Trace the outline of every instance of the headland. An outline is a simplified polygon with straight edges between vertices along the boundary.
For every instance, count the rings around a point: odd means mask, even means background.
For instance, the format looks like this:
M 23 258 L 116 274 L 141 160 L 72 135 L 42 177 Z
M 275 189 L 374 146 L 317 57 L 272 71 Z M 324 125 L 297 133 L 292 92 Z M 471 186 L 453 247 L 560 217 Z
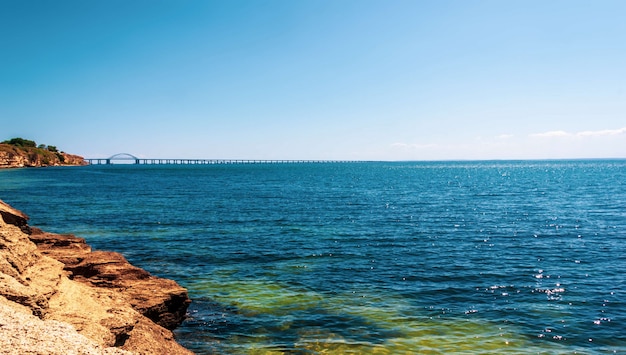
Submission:
M 73 166 L 86 165 L 89 163 L 81 156 L 70 154 L 60 151 L 54 146 L 40 144 L 38 146 L 34 141 L 20 138 L 14 138 L 0 143 L 0 168 L 46 167 L 47 166 Z

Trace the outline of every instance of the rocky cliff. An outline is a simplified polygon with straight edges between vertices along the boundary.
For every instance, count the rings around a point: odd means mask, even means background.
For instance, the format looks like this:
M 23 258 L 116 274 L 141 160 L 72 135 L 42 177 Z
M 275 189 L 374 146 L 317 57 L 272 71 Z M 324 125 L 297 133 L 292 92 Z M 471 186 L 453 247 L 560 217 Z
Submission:
M 54 152 L 39 148 L 31 147 L 22 147 L 6 144 L 0 144 L 0 168 L 42 167 L 47 166 L 82 165 L 88 165 L 83 157 L 62 152 Z
M 61 235 L 44 232 L 27 224 L 28 217 L 0 200 L 0 354 L 192 354 L 176 342 L 170 330 L 182 322 L 190 301 L 185 290 L 173 281 L 156 277 L 143 270 L 132 265 L 119 253 L 94 251 L 83 240 L 72 235 Z

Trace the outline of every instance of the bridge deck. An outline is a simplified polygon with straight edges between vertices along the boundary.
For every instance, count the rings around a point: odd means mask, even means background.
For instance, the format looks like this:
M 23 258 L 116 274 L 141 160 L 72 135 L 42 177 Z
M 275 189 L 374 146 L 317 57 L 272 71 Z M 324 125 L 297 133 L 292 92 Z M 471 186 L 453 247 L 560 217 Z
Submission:
M 173 165 L 202 165 L 225 164 L 286 164 L 309 163 L 340 163 L 353 162 L 355 161 L 339 160 L 263 160 L 241 159 L 166 159 L 144 158 L 88 158 L 84 160 L 93 165 L 103 165 L 114 164 L 114 161 L 129 161 L 133 164 L 154 165 L 164 165 L 168 164 Z

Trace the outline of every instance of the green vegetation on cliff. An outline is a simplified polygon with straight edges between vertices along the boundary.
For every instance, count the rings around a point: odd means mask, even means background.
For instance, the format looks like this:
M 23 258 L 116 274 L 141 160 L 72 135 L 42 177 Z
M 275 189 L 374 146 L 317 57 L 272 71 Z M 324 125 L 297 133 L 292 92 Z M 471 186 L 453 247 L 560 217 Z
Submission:
M 62 165 L 65 161 L 64 155 L 59 152 L 55 146 L 51 146 L 41 145 L 37 146 L 36 142 L 31 140 L 20 138 L 12 138 L 12 139 L 1 142 L 5 144 L 20 148 L 27 152 L 32 158 L 30 159 L 41 162 L 44 165 L 49 165 L 54 161 L 53 157 L 56 156 L 56 157 Z
M 36 143 L 34 141 L 21 138 L 13 138 L 9 140 L 7 140 L 2 142 L 2 144 L 7 144 L 19 147 L 36 147 Z
M 56 146 L 42 144 L 38 145 L 35 141 L 21 138 L 14 138 L 0 142 L 0 167 L 44 166 L 67 165 L 81 165 L 85 164 L 84 159 L 78 156 L 67 154 L 58 150 Z

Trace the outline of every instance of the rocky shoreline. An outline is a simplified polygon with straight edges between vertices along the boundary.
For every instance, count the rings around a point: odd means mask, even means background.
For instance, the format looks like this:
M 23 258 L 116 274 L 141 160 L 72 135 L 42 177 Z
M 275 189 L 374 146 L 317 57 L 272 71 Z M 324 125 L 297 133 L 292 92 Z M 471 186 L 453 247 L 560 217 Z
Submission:
M 190 301 L 186 290 L 173 281 L 153 276 L 146 271 L 132 265 L 119 253 L 99 251 L 92 251 L 83 239 L 72 235 L 48 233 L 27 225 L 28 217 L 0 200 L 0 354 L 193 354 L 176 342 L 171 331 L 183 321 Z

